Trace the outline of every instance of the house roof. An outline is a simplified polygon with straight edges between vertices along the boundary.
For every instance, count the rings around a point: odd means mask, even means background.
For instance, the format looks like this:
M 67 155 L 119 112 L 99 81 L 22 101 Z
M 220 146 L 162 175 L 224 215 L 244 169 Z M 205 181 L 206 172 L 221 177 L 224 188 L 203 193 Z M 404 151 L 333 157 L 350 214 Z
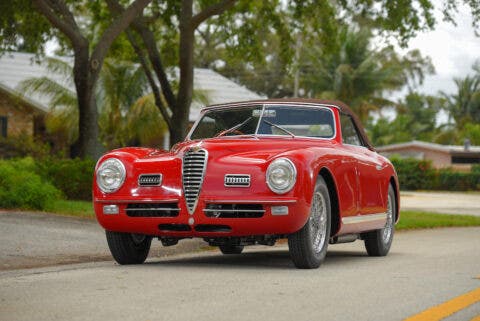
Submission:
M 209 104 L 221 104 L 238 101 L 253 100 L 262 99 L 266 98 L 255 93 L 210 69 L 200 68 L 195 68 L 194 79 L 194 88 L 205 92 L 207 96 Z M 190 120 L 193 121 L 197 119 L 201 110 L 204 106 L 194 101 L 191 106 L 190 115 Z
M 20 82 L 29 78 L 46 76 L 54 80 L 63 84 L 73 91 L 76 90 L 60 76 L 52 73 L 47 70 L 46 64 L 40 64 L 36 62 L 34 54 L 13 52 L 14 53 L 6 53 L 0 57 L 0 88 L 25 100 L 31 105 L 44 112 L 48 112 L 50 108 L 50 100 L 48 97 L 36 94 L 30 94 L 24 95 L 18 88 Z M 202 91 L 206 94 L 209 104 L 219 104 L 233 101 L 261 99 L 266 98 L 257 94 L 219 74 L 209 69 L 201 68 L 195 68 L 194 75 L 194 88 Z M 196 120 L 203 106 L 199 102 L 192 103 L 189 117 L 191 121 Z
M 49 112 L 49 98 L 45 96 L 37 94 L 32 94 L 24 95 L 18 87 L 20 83 L 24 80 L 35 77 L 41 77 L 46 76 L 56 80 L 62 82 L 62 78 L 47 71 L 46 65 L 41 65 L 35 62 L 35 55 L 26 53 L 5 53 L 0 58 L 0 88 L 14 96 L 21 98 L 40 111 L 45 112 Z
M 470 146 L 468 150 L 465 149 L 465 146 L 461 145 L 444 145 L 414 140 L 409 142 L 388 145 L 377 147 L 377 151 L 382 152 L 394 152 L 400 149 L 413 148 L 418 148 L 436 151 L 452 154 L 450 153 L 480 153 L 480 146 Z

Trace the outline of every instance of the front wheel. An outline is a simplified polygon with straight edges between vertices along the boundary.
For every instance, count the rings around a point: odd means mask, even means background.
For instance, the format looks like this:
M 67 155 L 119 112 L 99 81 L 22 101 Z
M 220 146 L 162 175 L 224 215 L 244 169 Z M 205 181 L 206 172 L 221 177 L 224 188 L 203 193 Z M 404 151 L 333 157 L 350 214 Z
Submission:
M 146 235 L 118 232 L 106 231 L 107 242 L 112 255 L 116 262 L 123 265 L 128 264 L 142 264 L 146 259 L 150 249 L 152 238 Z
M 395 216 L 396 210 L 395 193 L 393 188 L 391 184 L 388 191 L 387 206 L 387 218 L 385 226 L 383 229 L 378 230 L 366 233 L 364 239 L 366 249 L 369 256 L 386 256 L 390 249 L 393 239 L 395 228 Z
M 292 260 L 297 268 L 307 269 L 318 268 L 325 259 L 327 251 L 330 234 L 331 210 L 331 204 L 328 189 L 323 177 L 319 176 L 315 186 L 309 218 L 305 225 L 298 231 L 290 235 L 288 238 L 289 249 Z

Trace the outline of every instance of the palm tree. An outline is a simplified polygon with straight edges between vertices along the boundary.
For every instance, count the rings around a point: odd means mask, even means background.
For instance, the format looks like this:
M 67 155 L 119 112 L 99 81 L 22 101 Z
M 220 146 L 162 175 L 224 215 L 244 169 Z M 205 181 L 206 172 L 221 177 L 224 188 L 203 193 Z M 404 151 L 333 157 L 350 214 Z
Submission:
M 131 62 L 106 59 L 98 82 L 96 97 L 99 108 L 99 118 L 100 138 L 105 148 L 111 149 L 127 145 L 145 145 L 155 147 L 163 146 L 163 137 L 168 129 L 154 101 L 153 95 L 146 92 L 148 87 L 143 70 L 140 66 Z M 47 69 L 58 79 L 46 77 L 31 78 L 24 81 L 19 85 L 19 90 L 27 94 L 36 93 L 50 98 L 50 111 L 47 115 L 46 122 L 47 130 L 58 149 L 65 151 L 78 139 L 78 111 L 75 94 L 73 91 L 72 68 L 66 61 L 56 58 L 46 58 Z M 194 101 L 205 105 L 209 103 L 207 93 L 196 89 L 193 96 Z
M 305 75 L 302 86 L 305 90 L 305 95 L 312 97 L 341 100 L 351 106 L 363 122 L 367 121 L 370 111 L 396 105 L 393 101 L 385 97 L 384 93 L 402 88 L 411 80 L 418 79 L 421 83 L 425 72 L 433 72 L 433 68 L 429 60 L 424 58 L 417 51 L 412 51 L 405 57 L 399 57 L 391 45 L 377 50 L 371 45 L 374 39 L 370 30 L 366 29 L 355 30 L 344 27 L 339 29 L 332 51 L 324 52 L 320 46 L 312 46 L 306 53 L 301 66 L 301 72 Z
M 458 127 L 460 127 L 469 122 L 480 123 L 480 60 L 474 64 L 472 68 L 475 72 L 473 76 L 468 75 L 464 78 L 455 78 L 454 80 L 457 90 L 455 94 L 449 95 L 443 92 L 441 93 L 446 101 L 446 110 L 449 114 L 451 120 L 454 120 Z
M 130 112 L 130 107 L 134 104 L 136 100 L 142 97 L 147 89 L 147 83 L 145 75 L 141 67 L 130 62 L 109 59 L 104 62 L 104 69 L 101 74 L 98 85 L 99 89 L 97 95 L 97 106 L 101 106 L 99 111 L 100 115 L 99 120 L 100 134 L 100 138 L 108 150 L 129 144 L 127 130 L 128 120 L 133 116 Z M 157 125 L 162 122 L 161 118 L 156 117 L 157 121 Z
M 54 150 L 66 152 L 69 146 L 73 144 L 78 138 L 78 117 L 77 98 L 73 88 L 73 73 L 72 68 L 68 62 L 61 59 L 49 57 L 45 61 L 47 69 L 52 76 L 55 75 L 55 78 L 46 76 L 31 78 L 23 81 L 18 85 L 18 90 L 26 95 L 36 94 L 50 99 L 50 112 L 46 114 L 45 122 L 47 133 L 50 135 L 49 140 L 53 141 L 54 145 Z

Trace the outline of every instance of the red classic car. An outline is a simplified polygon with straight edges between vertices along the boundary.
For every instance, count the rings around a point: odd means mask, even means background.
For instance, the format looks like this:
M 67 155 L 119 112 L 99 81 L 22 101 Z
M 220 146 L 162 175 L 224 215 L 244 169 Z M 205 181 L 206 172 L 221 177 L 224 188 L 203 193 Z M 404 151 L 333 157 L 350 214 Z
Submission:
M 278 239 L 287 238 L 292 260 L 297 268 L 316 268 L 324 261 L 329 244 L 364 240 L 368 255 L 385 256 L 391 247 L 395 224 L 399 218 L 399 197 L 397 176 L 391 163 L 384 157 L 376 153 L 355 116 L 346 105 L 335 101 L 289 99 L 252 101 L 211 106 L 204 109 L 185 140 L 168 151 L 148 148 L 121 148 L 105 154 L 97 163 L 93 185 L 94 207 L 98 221 L 105 228 L 108 245 L 115 260 L 121 264 L 142 264 L 148 255 L 152 238 L 156 237 L 166 246 L 177 244 L 180 239 L 197 237 L 202 238 L 212 246 L 218 246 L 224 254 L 240 254 L 245 246 L 255 244 L 274 245 Z

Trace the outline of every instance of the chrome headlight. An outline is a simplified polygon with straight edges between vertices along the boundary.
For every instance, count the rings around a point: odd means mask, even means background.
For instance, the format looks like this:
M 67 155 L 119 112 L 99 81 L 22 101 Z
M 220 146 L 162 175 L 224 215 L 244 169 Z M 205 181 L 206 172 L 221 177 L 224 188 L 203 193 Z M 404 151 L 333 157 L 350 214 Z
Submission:
M 105 193 L 111 193 L 116 191 L 123 185 L 126 175 L 126 171 L 124 166 L 122 162 L 115 158 L 109 158 L 102 163 L 97 170 L 96 177 L 97 184 L 100 189 Z
M 272 191 L 278 194 L 282 194 L 286 193 L 292 189 L 295 184 L 297 172 L 294 164 L 289 159 L 285 158 L 280 158 L 273 161 L 269 166 L 267 170 L 266 176 L 266 180 L 267 184 Z

